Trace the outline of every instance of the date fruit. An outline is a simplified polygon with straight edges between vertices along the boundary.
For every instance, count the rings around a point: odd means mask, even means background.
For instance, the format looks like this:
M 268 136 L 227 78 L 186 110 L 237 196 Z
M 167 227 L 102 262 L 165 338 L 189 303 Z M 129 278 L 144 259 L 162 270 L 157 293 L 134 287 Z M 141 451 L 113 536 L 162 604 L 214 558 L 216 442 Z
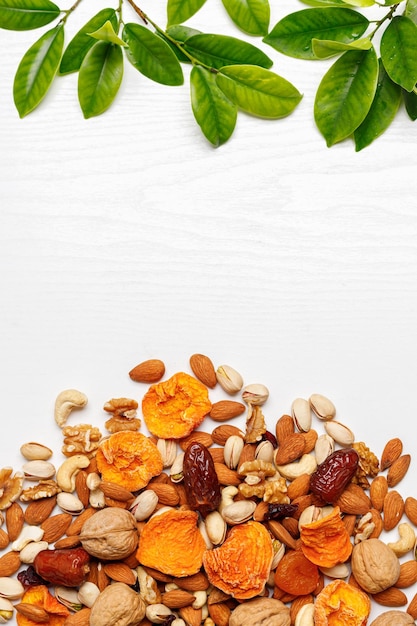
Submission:
M 81 546 L 80 548 L 43 550 L 36 555 L 33 565 L 37 574 L 45 580 L 52 584 L 73 587 L 81 585 L 86 579 L 89 570 L 90 556 Z
M 327 503 L 332 503 L 336 501 L 350 481 L 355 473 L 359 463 L 359 454 L 352 448 L 333 451 L 317 468 L 310 478 L 310 486 L 311 492 L 322 500 Z
M 212 457 L 206 446 L 197 442 L 192 442 L 187 448 L 184 455 L 183 467 L 184 477 L 184 486 L 186 493 L 188 503 L 191 509 L 197 511 L 204 517 L 219 506 L 221 498 L 221 491 L 214 464 Z

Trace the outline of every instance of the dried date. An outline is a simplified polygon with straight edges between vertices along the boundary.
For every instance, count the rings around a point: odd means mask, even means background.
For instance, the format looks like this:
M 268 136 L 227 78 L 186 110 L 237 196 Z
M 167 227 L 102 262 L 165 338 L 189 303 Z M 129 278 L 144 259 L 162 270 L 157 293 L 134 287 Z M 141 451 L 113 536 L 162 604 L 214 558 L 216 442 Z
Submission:
M 327 503 L 335 502 L 339 497 L 352 478 L 355 473 L 359 463 L 359 456 L 355 449 L 349 448 L 335 451 L 326 458 L 317 468 L 310 478 L 310 486 L 311 492 L 322 500 Z
M 196 442 L 192 442 L 187 448 L 184 455 L 183 469 L 184 473 L 184 486 L 186 493 L 187 501 L 191 509 L 197 511 L 204 517 L 219 506 L 221 498 L 221 491 L 214 464 L 211 454 L 203 444 Z
M 90 555 L 82 548 L 77 548 L 73 549 L 55 549 L 51 550 L 47 549 L 41 551 L 36 555 L 33 565 L 36 573 L 44 579 L 55 585 L 61 585 L 71 587 L 75 587 L 81 585 L 86 579 L 89 569 Z

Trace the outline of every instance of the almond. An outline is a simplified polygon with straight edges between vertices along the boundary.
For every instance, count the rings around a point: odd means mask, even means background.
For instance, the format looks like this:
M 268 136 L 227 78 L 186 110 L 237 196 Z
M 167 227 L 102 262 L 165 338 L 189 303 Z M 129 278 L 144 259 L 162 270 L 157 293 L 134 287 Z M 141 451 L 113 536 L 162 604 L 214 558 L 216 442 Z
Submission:
M 187 626 L 200 626 L 202 619 L 202 609 L 195 609 L 191 606 L 188 606 L 179 608 L 179 613 L 180 617 L 184 620 Z
M 53 543 L 62 537 L 66 532 L 71 524 L 72 518 L 71 514 L 65 513 L 61 513 L 50 517 L 39 526 L 44 530 L 43 540 L 49 543 Z
M 406 611 L 414 620 L 417 619 L 417 592 L 411 599 L 408 606 Z
M 224 464 L 220 463 L 214 463 L 215 469 L 217 476 L 218 480 L 221 485 L 228 486 L 230 485 L 237 486 L 241 483 L 241 479 L 236 471 L 229 468 Z
M 80 610 L 68 616 L 65 620 L 65 626 L 89 626 L 90 620 L 90 616 L 91 608 L 85 607 Z
M 6 531 L 4 531 L 1 527 L 0 530 L 0 550 L 3 550 L 9 545 L 10 541 L 9 537 Z
M 402 562 L 400 568 L 400 574 L 394 586 L 400 588 L 407 588 L 413 585 L 417 582 L 417 561 L 414 559 Z
M 371 508 L 371 500 L 360 486 L 351 482 L 345 489 L 341 495 L 336 501 L 335 504 L 339 506 L 342 513 L 361 515 L 366 514 Z
M 222 447 L 213 447 L 209 449 L 209 452 L 212 457 L 213 461 L 216 463 L 220 463 L 224 464 L 225 460 L 224 455 L 224 448 Z
M 274 462 L 276 466 L 285 465 L 294 461 L 302 456 L 305 446 L 305 441 L 303 433 L 293 433 L 286 437 L 276 450 L 274 458 Z
M 282 523 L 276 520 L 271 520 L 267 522 L 268 529 L 272 532 L 274 537 L 283 543 L 287 546 L 292 549 L 296 549 L 297 543 L 296 541 L 289 532 L 282 524 Z
M 191 605 L 195 600 L 195 596 L 191 593 L 185 590 L 179 589 L 173 589 L 162 594 L 161 600 L 162 604 L 166 605 L 171 609 L 177 609 Z
M 224 422 L 234 418 L 240 415 L 245 412 L 246 408 L 244 404 L 240 402 L 231 400 L 221 400 L 212 404 L 212 407 L 209 416 L 212 419 L 217 422 Z
M 306 432 L 303 432 L 302 435 L 304 438 L 305 442 L 304 453 L 309 453 L 313 451 L 315 447 L 316 442 L 318 438 L 318 434 L 316 430 L 315 429 L 311 429 Z
M 185 451 L 188 446 L 193 442 L 200 443 L 206 447 L 210 447 L 213 443 L 213 439 L 211 434 L 201 431 L 193 431 L 190 435 L 178 441 L 181 449 Z
M 108 577 L 110 579 L 117 582 L 121 582 L 131 586 L 135 584 L 137 579 L 136 573 L 126 564 L 122 562 L 115 562 L 111 563 L 107 563 L 103 565 L 103 571 Z
M 30 502 L 27 506 L 24 513 L 25 522 L 30 525 L 39 525 L 43 523 L 47 519 L 48 519 L 56 505 L 57 497 L 53 495 L 52 497 L 44 498 Z
M 15 551 L 10 551 L 0 556 L 0 577 L 9 577 L 16 573 L 19 569 L 22 564 L 20 560 L 19 552 Z
M 157 494 L 159 504 L 166 506 L 176 506 L 179 502 L 179 496 L 178 492 L 176 488 L 173 484 L 157 483 L 153 483 L 148 487 L 151 489 Z
M 228 626 L 230 618 L 231 613 L 231 609 L 229 607 L 226 603 L 215 603 L 208 605 L 208 611 L 211 618 L 216 625 L 217 626 Z
M 132 493 L 122 486 L 108 481 L 101 481 L 99 487 L 103 492 L 105 496 L 110 498 L 124 502 L 130 501 L 134 499 Z
M 238 467 L 242 465 L 243 463 L 254 460 L 256 455 L 256 445 L 248 443 L 247 442 L 244 446 L 239 459 Z
M 205 385 L 210 388 L 214 388 L 217 383 L 217 379 L 214 366 L 210 358 L 205 355 L 201 354 L 194 354 L 190 357 L 189 361 L 191 369 L 197 379 Z
M 280 446 L 284 440 L 290 435 L 294 433 L 294 421 L 291 415 L 283 414 L 278 420 L 276 424 L 275 432 L 277 440 Z
M 24 513 L 22 508 L 19 503 L 13 502 L 6 510 L 5 516 L 6 520 L 7 531 L 10 541 L 15 541 L 19 536 L 24 524 Z
M 388 491 L 388 485 L 386 477 L 382 475 L 380 475 L 374 478 L 370 485 L 370 497 L 372 506 L 380 512 L 382 511 L 385 497 Z
M 129 372 L 129 376 L 132 380 L 136 382 L 153 383 L 157 382 L 162 379 L 165 373 L 165 365 L 163 361 L 158 359 L 151 359 L 144 361 L 137 365 Z
M 291 501 L 294 499 L 309 493 L 310 481 L 310 474 L 302 474 L 297 477 L 288 485 L 287 490 L 287 494 Z
M 209 588 L 210 584 L 207 577 L 203 572 L 200 571 L 195 574 L 181 578 L 173 578 L 172 582 L 176 584 L 181 588 L 191 592 L 205 590 Z
M 244 433 L 237 427 L 233 425 L 226 424 L 220 425 L 216 427 L 213 431 L 211 435 L 213 442 L 218 445 L 223 446 L 228 438 L 231 436 L 236 435 L 240 436 L 244 439 Z
M 86 509 L 78 516 L 72 521 L 66 532 L 67 535 L 70 536 L 78 535 L 81 531 L 82 527 L 87 520 L 95 514 L 96 510 L 91 507 Z
M 402 441 L 398 438 L 391 438 L 386 444 L 384 448 L 381 456 L 380 465 L 380 470 L 383 471 L 391 466 L 394 461 L 399 458 L 402 453 L 403 447 Z
M 390 587 L 385 590 L 375 594 L 371 596 L 374 601 L 381 605 L 389 607 L 397 607 L 404 606 L 408 603 L 408 599 L 405 593 L 401 590 L 395 587 Z
M 417 526 L 417 499 L 413 497 L 410 496 L 405 499 L 405 504 L 404 511 L 406 515 L 409 520 L 413 525 Z
M 82 503 L 85 509 L 89 504 L 90 491 L 87 485 L 87 478 L 88 474 L 86 470 L 81 469 L 81 470 L 77 472 L 75 479 L 75 485 L 76 489 L 75 490 L 79 499 Z
M 410 465 L 411 459 L 411 454 L 404 454 L 397 458 L 391 465 L 388 470 L 387 475 L 387 483 L 389 488 L 396 486 L 404 477 L 407 472 Z
M 47 611 L 41 607 L 30 603 L 19 602 L 21 603 L 16 604 L 15 608 L 18 613 L 32 621 L 38 623 L 48 623 L 50 617 Z
M 389 531 L 393 529 L 398 523 L 404 513 L 405 505 L 404 500 L 397 490 L 392 490 L 387 493 L 384 500 L 383 512 L 384 530 Z

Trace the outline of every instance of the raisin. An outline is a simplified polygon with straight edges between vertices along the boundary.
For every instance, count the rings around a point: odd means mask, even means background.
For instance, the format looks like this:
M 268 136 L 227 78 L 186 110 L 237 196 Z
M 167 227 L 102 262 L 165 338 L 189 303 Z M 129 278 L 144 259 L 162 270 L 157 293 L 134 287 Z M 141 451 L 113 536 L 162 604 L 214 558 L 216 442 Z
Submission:
M 29 565 L 27 569 L 21 571 L 17 574 L 17 578 L 24 588 L 25 590 L 33 586 L 44 585 L 48 586 L 50 583 L 37 574 L 33 565 Z
M 297 504 L 271 503 L 268 504 L 268 509 L 264 517 L 264 520 L 277 520 L 282 519 L 285 517 L 290 517 L 294 515 L 298 508 Z
M 184 473 L 184 486 L 188 503 L 191 509 L 197 511 L 204 517 L 219 506 L 221 498 L 221 491 L 213 460 L 211 455 L 207 448 L 202 444 L 197 442 L 192 442 L 187 448 L 184 455 L 183 469 Z
M 48 549 L 40 551 L 35 557 L 33 565 L 37 574 L 54 585 L 61 585 L 70 587 L 74 587 L 82 584 L 85 580 L 89 570 L 90 555 L 82 548 L 69 549 Z
M 359 456 L 354 448 L 337 450 L 328 456 L 317 468 L 310 477 L 310 486 L 311 492 L 322 500 L 327 503 L 332 503 L 337 500 L 354 475 L 359 463 Z

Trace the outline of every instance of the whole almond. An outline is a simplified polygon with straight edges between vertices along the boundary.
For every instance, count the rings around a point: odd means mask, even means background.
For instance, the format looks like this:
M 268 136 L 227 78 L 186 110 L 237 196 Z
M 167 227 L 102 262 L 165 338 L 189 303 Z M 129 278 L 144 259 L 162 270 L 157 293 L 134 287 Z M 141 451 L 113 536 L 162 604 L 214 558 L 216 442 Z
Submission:
M 410 465 L 411 459 L 411 454 L 403 454 L 393 461 L 388 470 L 387 475 L 387 481 L 388 487 L 392 488 L 398 484 L 404 477 L 407 472 Z
M 196 572 L 196 574 L 184 577 L 178 578 L 173 578 L 172 581 L 174 583 L 179 587 L 183 589 L 191 592 L 203 590 L 207 590 L 210 585 L 209 581 L 206 575 L 202 571 Z
M 219 463 L 214 463 L 214 465 L 218 480 L 221 485 L 228 486 L 230 485 L 237 486 L 242 482 L 236 470 L 229 469 L 225 464 Z
M 79 499 L 82 503 L 85 509 L 89 504 L 90 491 L 87 485 L 87 481 L 88 473 L 86 470 L 82 469 L 77 472 L 75 479 L 75 490 L 77 495 Z
M 413 525 L 417 526 L 417 499 L 411 496 L 410 496 L 405 499 L 404 510 L 405 514 L 409 520 Z
M 398 607 L 407 605 L 408 601 L 407 595 L 401 590 L 396 587 L 389 587 L 388 589 L 372 595 L 372 599 L 379 604 L 384 606 L 391 607 Z
M 66 532 L 67 535 L 70 536 L 78 535 L 81 531 L 82 527 L 87 520 L 95 514 L 96 511 L 97 510 L 91 507 L 86 509 L 78 516 L 73 520 L 67 529 Z
M 230 618 L 231 613 L 231 609 L 229 607 L 226 603 L 216 603 L 208 605 L 208 611 L 211 618 L 216 626 L 228 626 Z
M 140 363 L 130 370 L 129 376 L 132 380 L 136 382 L 153 383 L 157 382 L 162 379 L 165 373 L 165 365 L 163 361 L 158 359 L 150 359 Z
M 99 488 L 103 491 L 104 495 L 115 500 L 126 502 L 133 500 L 134 498 L 133 494 L 125 488 L 115 483 L 107 481 L 101 481 Z
M 71 514 L 65 513 L 61 513 L 50 517 L 39 526 L 44 530 L 43 540 L 49 543 L 53 543 L 59 539 L 65 534 L 71 523 L 72 519 Z
M 191 434 L 184 438 L 179 441 L 180 449 L 185 450 L 191 444 L 189 443 L 196 442 L 201 444 L 206 447 L 210 447 L 213 443 L 213 439 L 211 434 L 201 431 L 193 431 Z
M 387 493 L 384 500 L 383 511 L 384 530 L 387 531 L 392 530 L 397 525 L 401 518 L 404 512 L 405 504 L 403 499 L 397 490 L 392 490 Z
M 149 489 L 151 489 L 155 492 L 158 497 L 158 501 L 160 505 L 169 506 L 176 506 L 179 502 L 179 495 L 175 485 L 173 484 L 155 483 L 149 484 Z
M 9 545 L 10 541 L 9 537 L 7 533 L 4 529 L 0 528 L 0 550 L 3 550 Z
M 287 494 L 291 501 L 292 500 L 309 493 L 310 481 L 310 474 L 302 474 L 296 478 L 290 483 L 288 485 L 287 490 Z
M 242 414 L 246 409 L 245 405 L 241 402 L 230 400 L 221 400 L 212 404 L 212 407 L 209 414 L 210 418 L 217 422 L 224 422 L 234 418 Z
M 56 505 L 57 497 L 53 495 L 52 497 L 39 499 L 40 500 L 31 501 L 27 506 L 24 513 L 25 522 L 30 525 L 39 525 L 43 523 L 51 514 Z
M 212 457 L 214 462 L 225 464 L 224 449 L 223 447 L 211 447 L 210 449 L 209 447 L 209 452 Z
M 370 490 L 369 490 L 371 502 L 373 507 L 379 511 L 382 512 L 385 497 L 388 491 L 388 485 L 386 477 L 382 475 L 377 475 L 372 481 L 370 485 Z
M 406 611 L 414 620 L 417 619 L 417 593 L 412 596 Z
M 400 568 L 400 574 L 394 586 L 400 588 L 407 588 L 413 585 L 417 582 L 417 561 L 413 559 L 402 562 Z
M 91 608 L 85 607 L 80 610 L 66 617 L 65 622 L 65 626 L 89 626 L 90 622 L 90 618 Z
M 181 589 L 173 589 L 162 594 L 161 600 L 162 604 L 166 605 L 171 609 L 179 609 L 179 608 L 191 605 L 195 600 L 195 596 L 191 593 L 185 590 Z
M 214 388 L 217 383 L 217 379 L 215 369 L 213 364 L 210 358 L 205 355 L 196 353 L 191 356 L 189 360 L 190 366 L 193 373 L 197 379 L 205 385 L 210 388 Z
M 233 425 L 223 424 L 218 426 L 213 430 L 211 435 L 213 442 L 218 445 L 223 446 L 228 438 L 233 435 L 238 435 L 244 438 L 244 432 L 237 427 Z
M 291 549 L 296 549 L 297 545 L 296 541 L 289 532 L 283 525 L 282 523 L 276 520 L 271 520 L 267 522 L 267 525 L 274 537 L 283 543 Z
M 309 431 L 302 433 L 305 442 L 304 453 L 308 453 L 312 452 L 315 448 L 316 443 L 318 438 L 318 434 L 316 430 L 311 428 Z
M 5 516 L 6 520 L 7 531 L 10 541 L 15 541 L 19 535 L 23 527 L 24 523 L 24 512 L 22 508 L 18 502 L 13 502 L 6 510 Z
M 32 621 L 38 623 L 49 623 L 49 615 L 47 611 L 41 607 L 34 604 L 21 602 L 17 604 L 16 603 L 15 608 L 18 613 Z
M 342 493 L 340 497 L 336 500 L 335 504 L 339 506 L 342 513 L 361 515 L 365 515 L 371 508 L 371 500 L 360 486 L 351 482 Z
M 178 612 L 180 616 L 188 626 L 200 626 L 202 619 L 202 609 L 195 609 L 191 606 L 181 607 Z
M 386 443 L 382 453 L 380 463 L 380 467 L 381 471 L 383 471 L 391 466 L 394 461 L 399 458 L 402 453 L 403 449 L 403 445 L 402 441 L 398 438 L 392 438 Z
M 294 461 L 302 456 L 305 446 L 304 434 L 295 432 L 286 437 L 276 450 L 274 457 L 274 462 L 276 466 L 285 465 Z
M 107 563 L 103 565 L 103 569 L 105 573 L 111 580 L 124 583 L 130 586 L 136 584 L 137 577 L 134 571 L 126 564 L 122 562 L 115 562 L 113 563 Z
M 291 415 L 283 414 L 277 421 L 275 429 L 276 438 L 280 446 L 284 440 L 290 435 L 294 433 L 295 426 L 294 421 Z
M 10 551 L 3 554 L 0 558 L 0 577 L 9 577 L 18 571 L 22 563 L 20 562 L 19 552 L 15 551 Z
M 78 547 L 81 543 L 80 536 L 78 535 L 73 535 L 71 536 L 67 536 L 57 540 L 54 544 L 54 548 L 56 549 L 71 548 Z

